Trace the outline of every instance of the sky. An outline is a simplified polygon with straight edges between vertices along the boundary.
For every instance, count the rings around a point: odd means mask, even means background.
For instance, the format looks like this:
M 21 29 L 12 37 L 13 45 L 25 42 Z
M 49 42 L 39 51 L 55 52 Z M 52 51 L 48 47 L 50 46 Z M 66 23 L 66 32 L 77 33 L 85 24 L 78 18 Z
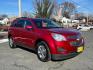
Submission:
M 18 0 L 0 0 L 0 14 L 6 14 L 10 16 L 15 15 L 13 16 L 18 16 Z M 92 14 L 93 12 L 93 0 L 57 0 L 57 1 L 59 4 L 65 1 L 69 1 L 73 3 L 77 6 L 77 9 L 79 12 L 90 13 Z M 33 1 L 31 0 L 22 0 L 22 9 L 23 13 L 25 11 L 31 12 L 35 12 L 34 7 Z

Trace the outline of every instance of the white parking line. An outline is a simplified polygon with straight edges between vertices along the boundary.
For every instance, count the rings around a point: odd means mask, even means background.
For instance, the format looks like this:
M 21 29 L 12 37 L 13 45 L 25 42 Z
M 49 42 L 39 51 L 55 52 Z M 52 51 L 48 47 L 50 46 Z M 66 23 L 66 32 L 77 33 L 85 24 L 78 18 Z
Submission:
M 2 39 L 1 38 L 0 43 L 3 43 L 8 42 L 8 39 Z

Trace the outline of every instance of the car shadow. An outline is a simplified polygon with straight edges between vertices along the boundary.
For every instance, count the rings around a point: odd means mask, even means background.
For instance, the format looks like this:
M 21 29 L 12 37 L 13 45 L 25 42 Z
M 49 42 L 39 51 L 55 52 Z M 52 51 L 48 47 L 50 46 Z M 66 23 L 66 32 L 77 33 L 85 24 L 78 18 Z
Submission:
M 21 49 L 34 54 L 37 55 L 36 51 L 31 49 L 26 48 L 21 46 L 17 46 L 17 48 Z M 59 60 L 55 60 L 51 59 L 51 61 L 56 62 L 66 61 L 68 59 Z M 67 58 L 70 59 L 72 58 Z
M 18 46 L 16 47 L 26 51 L 36 54 L 36 51 L 31 49 L 26 48 L 21 46 Z

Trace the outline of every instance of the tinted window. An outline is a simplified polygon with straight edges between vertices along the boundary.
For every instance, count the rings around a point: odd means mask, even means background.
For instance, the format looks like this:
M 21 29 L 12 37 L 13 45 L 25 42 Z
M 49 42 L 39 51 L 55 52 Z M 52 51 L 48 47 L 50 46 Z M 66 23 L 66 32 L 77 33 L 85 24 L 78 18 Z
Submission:
M 50 20 L 46 19 L 35 19 L 33 20 L 38 28 L 59 28 L 63 26 L 60 26 L 56 23 Z
M 22 27 L 23 29 L 25 22 L 24 20 L 18 20 L 18 21 L 15 25 L 15 27 Z
M 15 27 L 16 21 L 15 19 L 11 24 L 11 27 Z
M 25 21 L 25 26 L 32 26 L 32 23 L 28 20 Z

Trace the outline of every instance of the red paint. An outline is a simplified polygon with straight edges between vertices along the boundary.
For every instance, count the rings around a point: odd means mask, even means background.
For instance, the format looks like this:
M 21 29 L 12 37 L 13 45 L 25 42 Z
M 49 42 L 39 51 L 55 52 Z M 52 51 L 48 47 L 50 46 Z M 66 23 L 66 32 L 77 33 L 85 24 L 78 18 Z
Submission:
M 68 39 L 69 36 L 81 36 L 80 32 L 79 32 L 75 30 L 64 28 L 48 28 L 50 29 L 46 28 L 39 28 L 36 26 L 34 21 L 32 20 L 34 19 L 28 18 L 20 18 L 24 20 L 28 20 L 32 23 L 32 27 L 30 26 L 25 27 L 27 28 L 31 28 L 33 29 L 29 31 L 23 28 L 10 27 L 9 30 L 9 35 L 11 35 L 13 37 L 14 41 L 14 42 L 19 43 L 20 43 L 29 47 L 30 48 L 36 48 L 36 42 L 37 40 L 41 40 L 45 41 L 48 45 L 48 46 L 50 49 L 51 54 L 59 54 L 66 55 L 73 52 L 77 52 L 77 47 L 84 46 L 84 42 L 82 41 L 79 42 L 82 44 L 79 46 L 72 46 L 70 43 L 74 41 L 75 42 L 77 42 L 77 38 L 71 39 L 70 38 Z M 52 36 L 51 37 L 51 33 L 56 33 L 62 35 L 66 38 L 66 41 L 58 41 L 54 40 Z M 59 52 L 57 48 L 64 48 L 64 51 L 60 52 Z M 80 37 L 80 40 L 84 39 L 81 37 Z

